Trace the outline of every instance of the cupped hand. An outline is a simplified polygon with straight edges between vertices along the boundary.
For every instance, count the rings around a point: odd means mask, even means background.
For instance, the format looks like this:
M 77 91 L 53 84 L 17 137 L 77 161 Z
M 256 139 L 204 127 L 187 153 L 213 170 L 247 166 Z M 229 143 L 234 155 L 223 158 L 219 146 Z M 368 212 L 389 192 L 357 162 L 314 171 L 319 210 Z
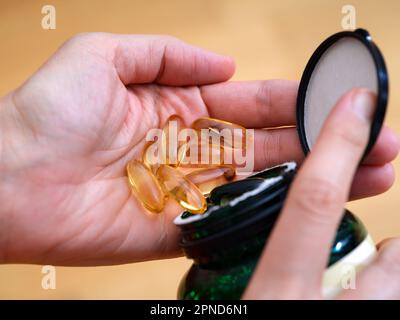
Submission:
M 152 214 L 146 211 L 131 194 L 125 174 L 125 165 L 129 159 L 140 157 L 146 134 L 151 128 L 162 127 L 169 115 L 179 114 L 188 126 L 199 116 L 210 116 L 238 123 L 250 128 L 257 128 L 255 138 L 255 170 L 290 160 L 302 161 L 303 157 L 295 129 L 295 102 L 297 91 L 297 82 L 274 80 L 270 81 L 226 82 L 234 73 L 234 63 L 232 59 L 190 46 L 174 38 L 162 36 L 136 36 L 95 33 L 78 35 L 68 41 L 23 85 L 0 100 L 0 257 L 0 261 L 8 263 L 48 263 L 58 265 L 91 265 L 123 263 L 178 255 L 178 233 L 171 221 L 181 210 L 171 201 L 162 214 Z M 358 171 L 351 190 L 351 198 L 358 198 L 378 194 L 387 190 L 394 179 L 393 169 L 389 162 L 398 154 L 399 144 L 392 132 L 386 127 L 382 132 L 375 147 Z M 260 129 L 280 127 L 272 130 Z

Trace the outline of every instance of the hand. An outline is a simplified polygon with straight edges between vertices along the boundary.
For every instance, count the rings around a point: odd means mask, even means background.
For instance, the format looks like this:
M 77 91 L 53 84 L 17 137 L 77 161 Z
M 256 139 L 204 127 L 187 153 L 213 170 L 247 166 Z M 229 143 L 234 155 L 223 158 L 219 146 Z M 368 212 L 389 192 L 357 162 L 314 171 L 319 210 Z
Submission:
M 140 157 L 145 136 L 149 129 L 163 126 L 169 115 L 179 114 L 189 126 L 196 117 L 207 115 L 240 123 L 248 127 L 260 128 L 295 124 L 294 106 L 298 83 L 287 81 L 261 81 L 224 83 L 235 73 L 232 59 L 201 50 L 169 37 L 116 35 L 97 33 L 78 35 L 65 43 L 28 81 L 0 101 L 0 234 L 0 261 L 7 262 L 70 265 L 91 265 L 123 263 L 178 255 L 178 233 L 171 221 L 182 210 L 171 201 L 161 215 L 148 213 L 131 194 L 125 175 L 125 165 L 129 159 Z M 387 191 L 393 180 L 392 166 L 388 164 L 398 153 L 398 145 L 393 134 L 385 128 L 376 146 L 358 172 L 352 192 L 353 199 Z M 302 161 L 302 153 L 294 128 L 269 131 L 256 130 L 256 170 L 290 159 Z
M 312 153 L 308 156 L 291 186 L 284 208 L 267 244 L 243 298 L 248 299 L 321 299 L 322 277 L 329 257 L 330 249 L 339 222 L 342 217 L 344 205 L 350 190 L 352 180 L 368 140 L 371 119 L 374 109 L 374 96 L 364 89 L 357 89 L 347 94 L 341 99 L 328 117 Z M 356 279 L 356 290 L 343 291 L 338 299 L 400 299 L 400 279 L 398 275 L 400 268 L 400 239 L 393 239 L 381 245 L 377 258 Z

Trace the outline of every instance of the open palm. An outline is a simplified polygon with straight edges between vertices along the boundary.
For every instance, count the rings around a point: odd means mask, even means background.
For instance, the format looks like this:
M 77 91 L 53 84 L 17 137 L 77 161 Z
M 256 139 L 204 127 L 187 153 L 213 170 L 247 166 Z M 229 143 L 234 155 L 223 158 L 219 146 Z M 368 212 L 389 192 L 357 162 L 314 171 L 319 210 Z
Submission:
M 179 114 L 187 125 L 200 116 L 211 116 L 235 122 L 251 128 L 290 126 L 295 124 L 295 101 L 298 83 L 289 81 L 224 82 L 235 72 L 232 59 L 198 49 L 170 37 L 150 36 L 127 36 L 96 33 L 79 35 L 66 42 L 25 84 L 2 99 L 0 125 L 2 129 L 0 166 L 2 183 L 0 187 L 1 212 L 0 227 L 4 241 L 4 262 L 47 263 L 62 265 L 88 265 L 113 264 L 173 256 L 179 253 L 177 246 L 178 233 L 171 221 L 181 211 L 177 204 L 170 202 L 162 214 L 148 213 L 131 194 L 125 175 L 125 166 L 128 160 L 140 157 L 146 134 L 151 128 L 162 127 L 169 115 Z M 393 181 L 393 171 L 389 163 L 397 152 L 397 145 L 393 143 L 395 137 L 388 129 L 384 129 L 373 151 L 358 172 L 352 190 L 352 198 L 374 195 L 387 190 Z M 255 130 L 256 170 L 292 159 L 302 161 L 302 155 L 295 129 L 286 127 L 273 130 Z

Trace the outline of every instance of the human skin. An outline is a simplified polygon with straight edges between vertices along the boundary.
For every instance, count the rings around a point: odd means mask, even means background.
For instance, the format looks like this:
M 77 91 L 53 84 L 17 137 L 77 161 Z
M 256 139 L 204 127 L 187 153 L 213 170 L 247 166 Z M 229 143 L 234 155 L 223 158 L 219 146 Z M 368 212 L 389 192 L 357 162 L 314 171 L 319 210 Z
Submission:
M 355 89 L 342 97 L 327 118 L 311 154 L 302 165 L 292 184 L 283 209 L 266 246 L 243 298 L 248 299 L 321 299 L 322 278 L 329 256 L 331 244 L 343 213 L 343 208 L 351 186 L 352 179 L 367 144 L 375 106 L 375 96 L 365 89 Z M 377 257 L 355 278 L 355 288 L 351 290 L 343 290 L 337 299 L 400 299 L 400 238 L 387 240 L 380 245 Z M 340 157 L 333 157 L 340 151 Z
M 179 256 L 178 232 L 171 220 L 180 212 L 179 206 L 170 200 L 162 214 L 153 214 L 145 210 L 132 195 L 126 180 L 125 165 L 131 159 L 140 157 L 146 133 L 152 128 L 161 128 L 171 114 L 179 114 L 188 126 L 198 117 L 211 116 L 255 128 L 255 170 L 290 160 L 303 161 L 303 157 L 295 128 L 282 128 L 268 131 L 263 128 L 295 125 L 295 103 L 298 82 L 281 80 L 236 82 L 227 82 L 233 74 L 235 68 L 233 59 L 190 46 L 174 38 L 162 36 L 137 36 L 94 33 L 78 35 L 69 40 L 34 74 L 24 84 L 0 99 L 0 262 L 83 266 L 88 265 L 108 265 Z M 357 171 L 349 191 L 351 200 L 382 193 L 392 185 L 395 176 L 391 162 L 400 150 L 396 134 L 384 127 L 374 148 Z

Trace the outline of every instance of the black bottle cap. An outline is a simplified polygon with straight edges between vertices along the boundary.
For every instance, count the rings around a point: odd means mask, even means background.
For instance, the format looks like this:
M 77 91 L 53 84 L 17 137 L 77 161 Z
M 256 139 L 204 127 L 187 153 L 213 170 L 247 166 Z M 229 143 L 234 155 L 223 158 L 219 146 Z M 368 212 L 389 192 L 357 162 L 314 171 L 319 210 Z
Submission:
M 364 157 L 368 154 L 376 141 L 383 123 L 388 99 L 388 75 L 383 57 L 378 48 L 373 42 L 369 33 L 361 28 L 354 31 L 347 31 L 336 33 L 325 40 L 315 51 L 307 64 L 302 76 L 297 97 L 297 128 L 303 150 L 307 154 L 311 149 L 328 114 L 342 95 L 353 88 L 360 87 L 367 88 L 377 95 L 375 114 L 372 123 L 369 140 L 364 153 Z
M 184 212 L 173 221 L 180 228 L 181 234 L 180 246 L 188 257 L 199 261 L 213 253 L 225 250 L 252 238 L 256 235 L 262 233 L 267 237 L 275 222 L 284 203 L 288 189 L 296 171 L 296 166 L 294 162 L 290 162 L 265 170 L 240 181 L 234 182 L 215 188 L 214 200 L 219 202 L 224 195 L 229 194 L 234 197 L 226 204 L 214 204 L 202 215 L 194 215 Z

